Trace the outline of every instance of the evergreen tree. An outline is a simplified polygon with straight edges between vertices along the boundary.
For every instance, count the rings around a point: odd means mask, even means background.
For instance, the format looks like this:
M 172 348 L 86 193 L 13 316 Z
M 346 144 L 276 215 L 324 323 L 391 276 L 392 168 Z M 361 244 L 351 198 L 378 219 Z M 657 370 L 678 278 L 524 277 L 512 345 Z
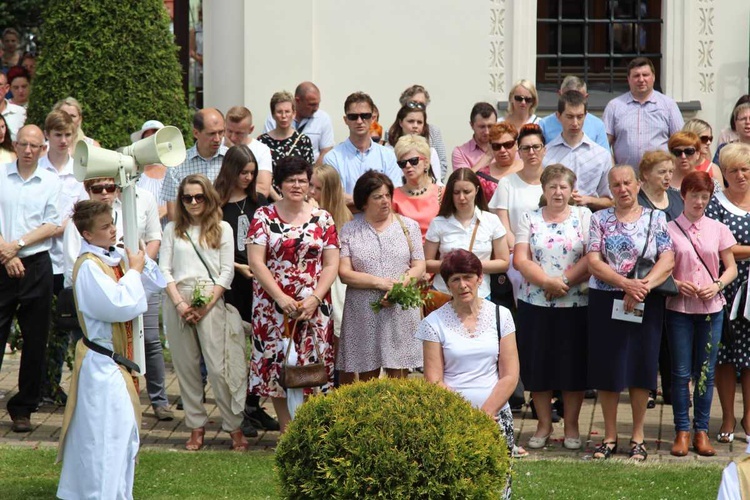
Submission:
M 181 68 L 178 62 L 178 48 L 169 29 L 169 18 L 162 0 L 68 0 L 49 2 L 44 10 L 41 40 L 43 49 L 38 64 L 29 106 L 27 123 L 43 124 L 46 115 L 58 100 L 71 96 L 79 100 L 83 108 L 83 128 L 87 135 L 98 140 L 102 146 L 110 149 L 129 144 L 129 133 L 140 128 L 144 121 L 153 118 L 182 129 L 186 142 L 191 142 L 190 119 L 181 84 Z

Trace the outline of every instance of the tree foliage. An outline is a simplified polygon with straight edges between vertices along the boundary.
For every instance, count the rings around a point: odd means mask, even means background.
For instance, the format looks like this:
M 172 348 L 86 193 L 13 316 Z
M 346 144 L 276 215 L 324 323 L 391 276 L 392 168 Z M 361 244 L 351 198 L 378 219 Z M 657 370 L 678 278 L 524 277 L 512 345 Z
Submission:
M 0 31 L 8 27 L 12 27 L 18 30 L 25 30 L 31 28 L 38 27 L 41 22 L 42 12 L 49 0 L 13 0 L 9 2 L 0 2 Z
M 39 60 L 26 122 L 41 124 L 56 101 L 72 95 L 82 103 L 84 118 L 83 128 L 87 135 L 100 141 L 103 147 L 113 148 L 130 143 L 129 133 L 138 129 L 147 119 L 157 119 L 168 125 L 175 125 L 183 131 L 186 141 L 190 138 L 189 115 L 181 84 L 181 70 L 177 55 L 178 49 L 169 30 L 169 18 L 161 0 L 141 0 L 130 2 L 118 0 L 69 0 L 50 2 L 45 9 L 41 41 L 44 49 Z

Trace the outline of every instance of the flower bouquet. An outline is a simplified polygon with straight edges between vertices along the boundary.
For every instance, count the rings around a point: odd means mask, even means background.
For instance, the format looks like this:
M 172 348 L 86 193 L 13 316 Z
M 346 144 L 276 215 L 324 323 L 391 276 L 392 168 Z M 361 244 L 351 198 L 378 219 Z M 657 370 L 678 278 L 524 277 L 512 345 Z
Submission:
M 394 284 L 390 291 L 385 294 L 380 299 L 370 303 L 372 310 L 377 313 L 381 311 L 384 306 L 383 302 L 387 302 L 396 305 L 400 305 L 402 310 L 406 310 L 416 308 L 420 308 L 424 305 L 425 297 L 419 282 L 416 278 L 411 278 L 405 286 L 402 281 Z

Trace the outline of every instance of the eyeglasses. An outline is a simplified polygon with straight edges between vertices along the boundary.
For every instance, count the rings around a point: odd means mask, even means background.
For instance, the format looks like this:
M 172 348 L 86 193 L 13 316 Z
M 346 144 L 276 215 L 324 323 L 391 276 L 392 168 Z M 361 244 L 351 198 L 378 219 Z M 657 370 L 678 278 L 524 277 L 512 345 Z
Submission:
M 185 204 L 192 204 L 194 200 L 196 204 L 200 204 L 204 202 L 206 198 L 205 194 L 188 195 L 186 194 L 181 196 L 181 201 Z
M 36 151 L 43 147 L 45 145 L 39 145 L 31 143 L 25 142 L 17 142 L 16 144 L 21 150 L 25 150 L 28 146 L 32 151 Z
M 708 144 L 712 143 L 713 139 L 714 139 L 713 136 L 700 136 L 700 139 L 703 144 Z
M 292 185 L 299 185 L 303 186 L 309 184 L 309 181 L 306 179 L 298 179 L 300 178 L 295 179 L 287 178 L 282 181 L 282 183 L 284 183 Z
M 407 108 L 414 109 L 425 110 L 426 106 L 425 104 L 417 101 L 409 101 L 406 105 Z
M 413 166 L 417 166 L 422 158 L 422 157 L 417 156 L 415 157 L 410 158 L 403 160 L 401 160 L 397 161 L 397 165 L 402 169 L 406 168 L 407 164 L 411 164 Z
M 696 153 L 696 148 L 692 147 L 687 147 L 689 148 L 680 149 L 676 148 L 671 150 L 671 152 L 674 156 L 679 157 L 677 158 L 682 157 L 683 153 L 686 156 L 691 156 Z
M 521 152 L 527 153 L 531 150 L 535 151 L 533 152 L 538 152 L 544 147 L 543 144 L 539 144 L 537 143 L 538 144 L 526 145 L 520 146 L 519 149 Z
M 528 97 L 516 95 L 515 94 L 514 99 L 515 101 L 521 103 L 521 102 L 525 102 L 529 104 L 533 103 L 534 99 L 533 97 Z
M 491 143 L 491 147 L 493 151 L 499 151 L 502 149 L 510 150 L 511 149 L 516 145 L 516 141 L 510 140 L 512 141 L 508 141 L 501 143 Z
M 346 116 L 349 121 L 351 121 L 356 122 L 359 118 L 360 120 L 361 117 L 362 121 L 367 121 L 371 119 L 373 115 L 373 113 L 369 112 L 371 113 L 347 113 Z
M 88 189 L 94 194 L 101 194 L 106 191 L 108 193 L 114 193 L 118 187 L 113 183 L 111 184 L 105 184 L 93 185 Z

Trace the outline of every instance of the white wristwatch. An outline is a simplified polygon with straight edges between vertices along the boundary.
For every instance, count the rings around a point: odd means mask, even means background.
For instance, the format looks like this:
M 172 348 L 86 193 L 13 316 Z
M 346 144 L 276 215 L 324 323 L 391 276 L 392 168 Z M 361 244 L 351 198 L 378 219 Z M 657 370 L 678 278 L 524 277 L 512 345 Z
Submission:
M 25 247 L 26 246 L 26 242 L 22 239 L 18 239 L 17 242 L 18 245 L 21 249 Z

